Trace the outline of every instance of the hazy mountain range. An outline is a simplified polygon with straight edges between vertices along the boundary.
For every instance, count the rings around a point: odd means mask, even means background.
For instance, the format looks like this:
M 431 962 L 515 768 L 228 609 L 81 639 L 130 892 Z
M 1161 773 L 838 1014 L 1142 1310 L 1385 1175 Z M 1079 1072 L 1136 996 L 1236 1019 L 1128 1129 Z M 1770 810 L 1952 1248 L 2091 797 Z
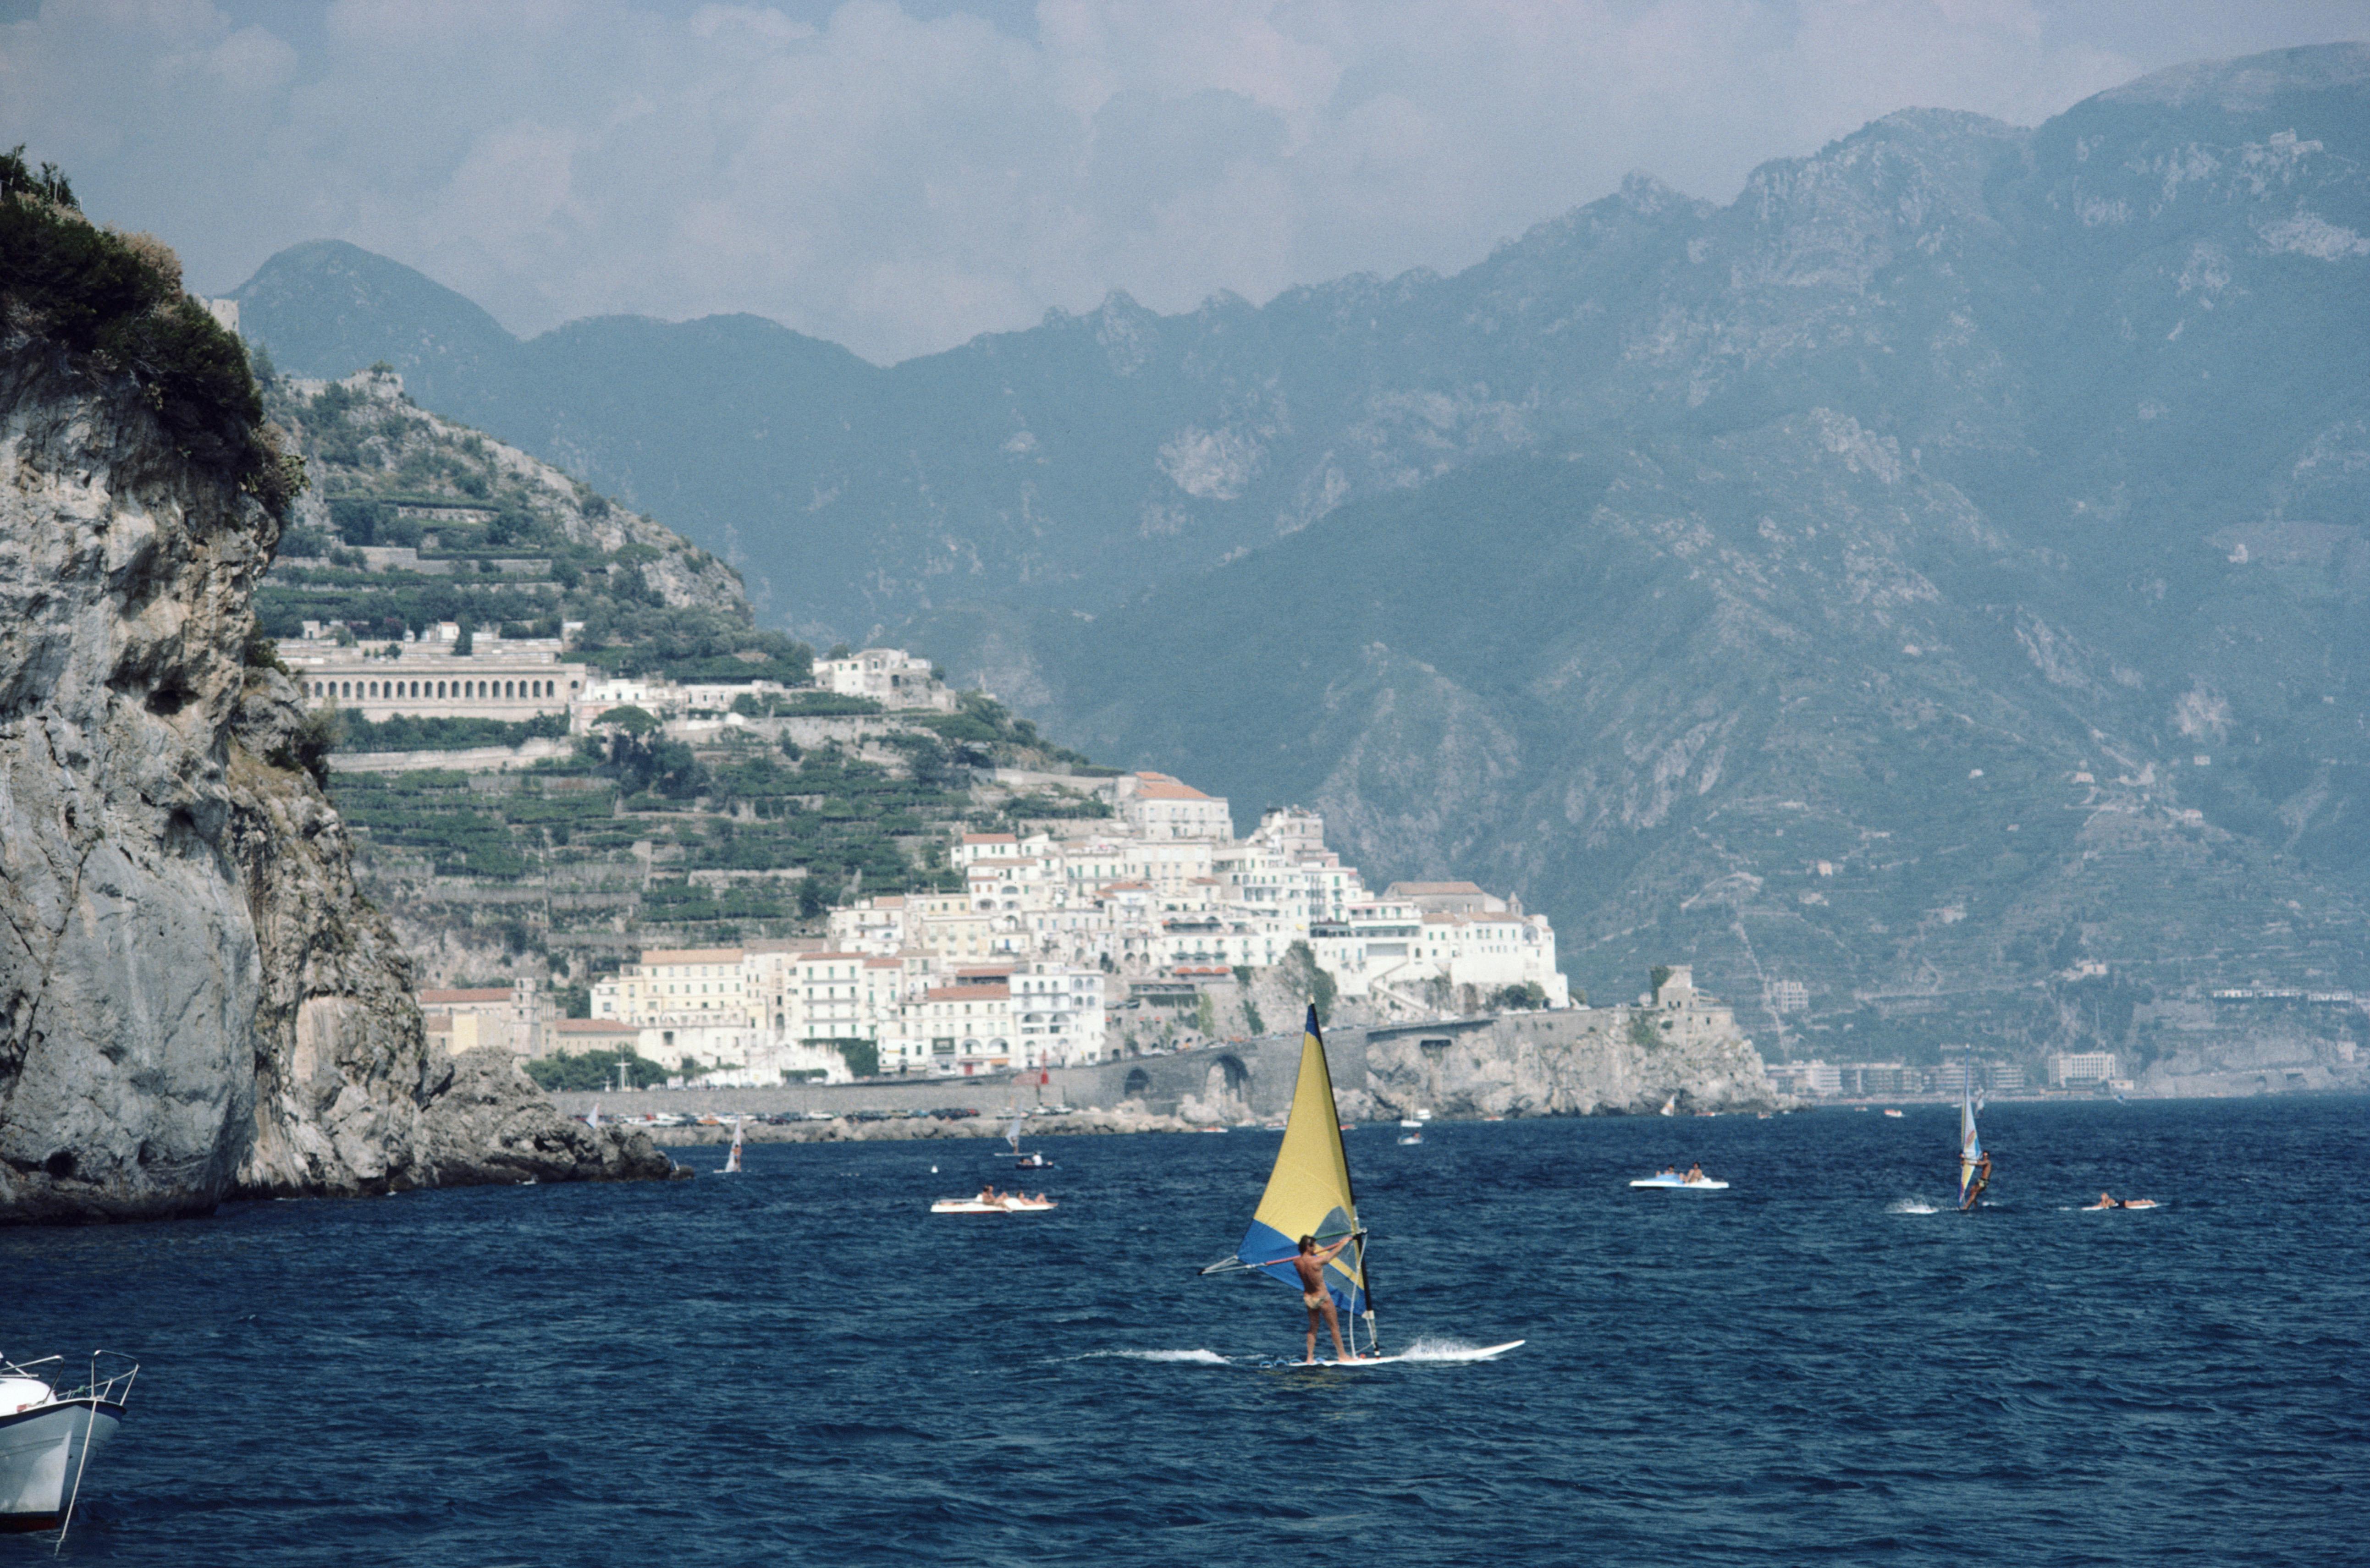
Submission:
M 2370 987 L 2362 878 L 2370 866 L 2370 48 L 2342 45 L 2180 68 L 2088 100 L 2033 131 L 1946 111 L 1904 110 L 1806 158 L 1770 163 L 1724 208 L 1644 181 L 1534 230 L 1456 277 L 1356 278 L 1164 318 L 1125 301 L 884 370 L 756 318 L 585 320 L 521 343 L 470 303 L 385 259 L 327 242 L 283 252 L 239 291 L 247 329 L 288 370 L 328 375 L 389 360 L 420 401 L 581 473 L 740 564 L 765 616 L 823 637 L 885 634 L 929 652 L 1106 761 L 1170 767 L 1255 807 L 1294 798 L 1326 809 L 1339 846 L 1379 877 L 1454 872 L 1515 889 L 1557 918 L 1577 983 L 1628 991 L 1647 962 L 1693 957 L 1706 984 L 1752 1003 L 1799 979 L 1812 1007 L 1786 1020 L 1784 1049 L 1860 1056 L 1993 1036 L 2175 1053 L 2215 1031 L 2215 986 Z

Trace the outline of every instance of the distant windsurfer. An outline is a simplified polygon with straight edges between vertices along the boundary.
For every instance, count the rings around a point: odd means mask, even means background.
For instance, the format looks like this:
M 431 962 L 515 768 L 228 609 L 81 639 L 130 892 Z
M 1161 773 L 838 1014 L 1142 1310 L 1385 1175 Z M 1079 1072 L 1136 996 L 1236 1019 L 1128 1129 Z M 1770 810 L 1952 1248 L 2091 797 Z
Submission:
M 1961 1206 L 1962 1212 L 1973 1211 L 1993 1175 L 1993 1162 L 1987 1151 L 1979 1156 L 1974 1173 Z
M 1345 1237 L 1328 1247 L 1318 1248 L 1314 1236 L 1303 1236 L 1298 1242 L 1298 1255 L 1291 1261 L 1303 1287 L 1302 1299 L 1307 1311 L 1306 1363 L 1315 1364 L 1319 1318 L 1330 1331 L 1339 1358 L 1345 1361 L 1352 1359 L 1343 1344 L 1336 1306 L 1324 1278 L 1324 1267 L 1350 1244 L 1352 1237 Z

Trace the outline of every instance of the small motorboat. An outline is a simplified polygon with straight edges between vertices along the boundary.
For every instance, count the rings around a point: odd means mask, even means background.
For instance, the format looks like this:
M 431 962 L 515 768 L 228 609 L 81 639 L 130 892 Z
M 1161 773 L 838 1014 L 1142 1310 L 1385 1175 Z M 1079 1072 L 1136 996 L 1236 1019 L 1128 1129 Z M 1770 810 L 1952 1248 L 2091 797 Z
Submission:
M 1632 1181 L 1629 1187 L 1642 1189 L 1665 1189 L 1700 1191 L 1727 1190 L 1728 1182 L 1705 1177 L 1698 1173 L 1688 1175 L 1672 1172 L 1665 1172 L 1650 1177 Z
M 1398 1144 L 1401 1146 L 1421 1146 L 1424 1140 L 1420 1125 L 1417 1130 L 1397 1139 Z
M 88 1379 L 61 1393 L 41 1368 L 63 1365 L 56 1356 L 20 1365 L 0 1357 L 0 1532 L 22 1532 L 57 1528 L 63 1538 L 95 1451 L 103 1448 L 121 1422 L 130 1390 L 139 1369 L 137 1363 L 109 1352 L 94 1352 Z
M 934 1201 L 930 1211 L 935 1214 L 1002 1214 L 1044 1212 L 1059 1206 L 1055 1200 L 1016 1194 L 992 1194 L 984 1192 L 975 1196 L 961 1198 L 945 1198 Z
M 1887 1107 L 1882 1112 L 1884 1116 L 1895 1119 L 1903 1119 L 1904 1113 L 1899 1109 Z

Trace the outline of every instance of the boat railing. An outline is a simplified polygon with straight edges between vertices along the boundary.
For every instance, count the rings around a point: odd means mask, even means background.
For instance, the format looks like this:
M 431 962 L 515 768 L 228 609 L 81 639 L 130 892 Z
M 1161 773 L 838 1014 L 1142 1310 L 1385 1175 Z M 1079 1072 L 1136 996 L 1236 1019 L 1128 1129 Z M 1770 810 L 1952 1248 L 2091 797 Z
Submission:
M 86 1401 L 120 1406 L 126 1402 L 133 1382 L 140 1369 L 138 1362 L 125 1354 L 96 1349 L 91 1356 L 87 1379 L 77 1388 L 58 1391 L 55 1396 L 60 1402 Z

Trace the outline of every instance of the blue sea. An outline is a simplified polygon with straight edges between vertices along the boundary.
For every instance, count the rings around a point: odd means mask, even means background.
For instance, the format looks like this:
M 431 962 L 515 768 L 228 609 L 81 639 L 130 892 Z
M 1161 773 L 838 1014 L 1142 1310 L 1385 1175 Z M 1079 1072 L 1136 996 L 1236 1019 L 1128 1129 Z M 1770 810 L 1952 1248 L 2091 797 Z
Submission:
M 744 1176 L 659 1185 L 491 1189 L 235 1207 L 200 1222 L 0 1234 L 0 1349 L 17 1356 L 107 1345 L 144 1364 L 123 1433 L 94 1467 L 64 1561 L 190 1564 L 1360 1563 L 2337 1563 L 2370 1560 L 2370 1103 L 2302 1097 L 2240 1102 L 1994 1105 L 1984 1119 L 1997 1201 L 1973 1217 L 1953 1214 L 1955 1110 L 1435 1125 L 1420 1149 L 1378 1127 L 1350 1136 L 1385 1349 L 1527 1341 L 1502 1358 L 1325 1372 L 1260 1366 L 1298 1352 L 1304 1318 L 1290 1292 L 1260 1277 L 1196 1278 L 1239 1239 L 1277 1146 L 1271 1132 L 1045 1139 L 1058 1168 L 1025 1177 L 1062 1203 L 1041 1217 L 932 1217 L 927 1200 L 1011 1176 L 984 1142 L 751 1147 Z M 1698 1159 L 1727 1193 L 1631 1192 L 1629 1178 Z M 51 1561 L 49 1538 L 0 1538 L 0 1566 Z M 2103 1189 L 2162 1201 L 2155 1212 L 2079 1213 Z

